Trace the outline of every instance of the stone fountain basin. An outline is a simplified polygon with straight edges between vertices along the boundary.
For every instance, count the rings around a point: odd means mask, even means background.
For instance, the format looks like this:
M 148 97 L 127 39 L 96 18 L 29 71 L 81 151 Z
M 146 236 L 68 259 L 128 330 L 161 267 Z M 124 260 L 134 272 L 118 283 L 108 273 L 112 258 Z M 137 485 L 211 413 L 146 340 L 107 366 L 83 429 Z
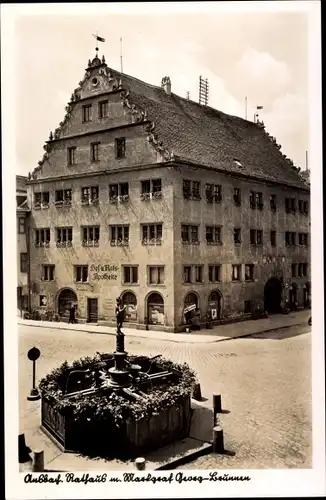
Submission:
M 114 458 L 133 458 L 156 449 L 177 440 L 188 436 L 191 422 L 191 395 L 181 394 L 175 399 L 174 405 L 160 410 L 149 416 L 135 420 L 131 418 L 122 419 L 118 423 L 109 415 L 100 420 L 91 417 L 76 419 L 72 413 L 58 410 L 53 402 L 43 391 L 41 409 L 41 428 L 56 444 L 62 451 L 83 454 L 91 457 Z M 151 390 L 158 387 L 164 392 L 165 388 L 177 383 L 179 376 L 177 372 L 162 380 L 144 381 L 140 392 L 141 396 L 126 392 L 122 394 L 128 405 L 138 405 L 141 398 L 151 394 Z M 130 358 L 132 374 L 133 371 L 137 377 L 140 367 L 143 372 L 149 370 L 149 374 L 159 374 L 164 371 L 158 363 L 149 362 L 148 358 L 134 360 Z M 108 372 L 112 368 L 113 363 L 110 359 L 107 364 Z M 134 365 L 138 365 L 136 370 L 132 370 Z

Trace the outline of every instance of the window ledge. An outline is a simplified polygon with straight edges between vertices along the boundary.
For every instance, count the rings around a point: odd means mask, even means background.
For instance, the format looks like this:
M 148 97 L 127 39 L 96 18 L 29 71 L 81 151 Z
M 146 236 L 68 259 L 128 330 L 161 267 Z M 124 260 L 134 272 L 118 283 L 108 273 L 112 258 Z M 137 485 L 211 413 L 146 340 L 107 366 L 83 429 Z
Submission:
M 135 283 L 123 282 L 122 285 L 125 286 L 129 286 L 127 287 L 132 286 L 139 286 L 139 283 Z
M 162 288 L 166 287 L 166 284 L 162 284 L 148 283 L 148 286 L 153 287 L 158 287 Z

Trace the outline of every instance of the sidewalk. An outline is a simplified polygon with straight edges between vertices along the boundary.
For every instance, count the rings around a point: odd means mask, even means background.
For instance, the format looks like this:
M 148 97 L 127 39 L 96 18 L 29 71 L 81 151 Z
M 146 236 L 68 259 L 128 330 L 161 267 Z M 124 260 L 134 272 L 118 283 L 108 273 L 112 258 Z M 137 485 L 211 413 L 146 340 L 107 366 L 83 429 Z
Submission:
M 200 333 L 174 333 L 131 329 L 123 327 L 123 332 L 130 337 L 146 338 L 181 343 L 209 343 L 218 342 L 251 335 L 308 323 L 308 320 L 311 315 L 311 310 L 303 310 L 305 311 L 293 312 L 287 315 L 280 314 L 257 320 L 249 320 L 241 322 L 217 326 L 210 330 L 203 329 Z M 24 320 L 18 317 L 18 324 L 27 326 L 31 326 L 51 329 L 70 330 L 83 332 L 87 332 L 93 334 L 103 334 L 116 335 L 115 328 L 88 324 L 70 324 L 62 322 L 48 322 L 44 321 Z

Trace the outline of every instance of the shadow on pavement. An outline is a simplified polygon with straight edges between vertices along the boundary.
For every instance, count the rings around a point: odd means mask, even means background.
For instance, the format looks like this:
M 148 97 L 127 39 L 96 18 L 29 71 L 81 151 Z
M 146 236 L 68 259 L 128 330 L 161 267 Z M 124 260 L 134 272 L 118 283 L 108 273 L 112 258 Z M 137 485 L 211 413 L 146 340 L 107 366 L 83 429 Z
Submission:
M 295 325 L 291 327 L 286 327 L 281 329 L 268 331 L 254 334 L 244 337 L 240 337 L 243 339 L 263 339 L 278 340 L 282 340 L 302 335 L 306 334 L 312 331 L 310 326 L 304 324 L 299 325 Z

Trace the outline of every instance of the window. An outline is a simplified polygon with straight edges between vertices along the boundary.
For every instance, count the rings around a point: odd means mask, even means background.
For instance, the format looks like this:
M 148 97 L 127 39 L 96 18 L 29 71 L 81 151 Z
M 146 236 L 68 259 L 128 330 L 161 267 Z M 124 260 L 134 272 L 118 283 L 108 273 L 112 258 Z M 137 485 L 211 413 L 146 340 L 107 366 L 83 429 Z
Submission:
M 144 224 L 142 225 L 141 226 L 142 242 L 144 245 L 151 244 L 161 244 L 162 242 L 162 224 Z
M 294 279 L 297 275 L 297 264 L 293 263 L 291 266 L 291 275 Z
M 296 211 L 296 199 L 294 198 L 285 198 L 285 209 L 286 213 L 295 213 Z
M 271 195 L 270 196 L 270 208 L 272 211 L 276 211 L 276 196 L 277 195 L 273 194 Z
M 263 241 L 263 231 L 261 230 L 250 229 L 250 244 L 253 245 L 261 245 Z
M 275 230 L 271 230 L 270 233 L 270 238 L 271 246 L 276 246 L 276 232 Z
M 68 161 L 68 165 L 74 165 L 76 162 L 76 147 L 69 147 L 67 151 Z
M 97 186 L 92 186 L 90 187 L 86 187 L 82 188 L 81 193 L 81 199 L 82 205 L 94 204 L 98 203 L 99 199 L 99 187 Z
M 298 278 L 301 278 L 303 275 L 303 265 L 304 264 L 300 263 L 298 265 Z
M 99 246 L 100 232 L 100 227 L 98 226 L 86 226 L 82 227 L 82 245 L 85 246 Z
M 91 144 L 91 161 L 96 162 L 100 161 L 99 160 L 99 150 L 100 142 L 96 142 Z
M 300 200 L 299 200 L 298 204 L 299 212 L 304 215 L 308 215 L 308 201 Z
M 109 199 L 111 203 L 125 202 L 129 200 L 129 186 L 128 182 L 123 183 L 110 184 L 109 187 Z
M 236 206 L 240 206 L 241 204 L 241 190 L 238 188 L 234 188 L 234 193 L 233 195 L 234 203 Z
M 221 244 L 221 227 L 217 226 L 206 226 L 206 240 L 207 244 Z
M 87 122 L 91 121 L 91 113 L 92 105 L 84 105 L 82 108 L 82 116 L 83 122 Z
M 26 273 L 28 269 L 28 257 L 27 253 L 20 253 L 20 272 L 22 273 Z
M 34 195 L 34 205 L 33 203 L 34 209 L 48 208 L 49 206 L 49 193 L 48 191 L 46 192 L 35 192 Z
M 252 313 L 252 300 L 247 300 L 245 301 L 244 302 L 244 312 L 245 314 L 249 314 Z
M 160 179 L 153 179 L 151 180 L 147 180 L 141 181 L 141 200 L 157 199 L 162 197 L 162 180 Z
M 256 208 L 261 209 L 263 209 L 263 196 L 261 192 L 257 192 L 251 191 L 250 194 L 250 207 L 254 209 Z
M 299 233 L 299 245 L 306 246 L 308 246 L 308 233 Z
M 165 280 L 164 273 L 164 266 L 149 266 L 148 270 L 149 274 L 149 284 L 156 284 L 154 285 L 164 284 L 164 278 Z
M 47 228 L 43 229 L 36 229 L 35 232 L 35 246 L 48 246 L 48 245 L 50 241 L 50 228 Z
M 72 189 L 68 189 L 64 190 L 59 190 L 55 191 L 55 206 L 71 205 L 72 199 Z
M 286 232 L 285 235 L 285 240 L 286 246 L 295 246 L 296 244 L 296 233 L 294 232 Z
M 203 266 L 201 265 L 196 265 L 194 266 L 195 278 L 195 282 L 197 283 L 201 283 L 203 280 Z
M 303 277 L 307 277 L 308 275 L 308 265 L 307 263 L 303 263 L 302 266 L 302 273 Z
M 116 148 L 116 158 L 124 158 L 126 155 L 126 142 L 125 138 L 119 138 L 115 140 Z
M 86 265 L 81 265 L 79 266 L 75 266 L 75 281 L 78 282 L 88 282 L 88 266 Z
M 123 283 L 126 284 L 138 284 L 138 266 L 123 266 Z
M 26 221 L 24 217 L 19 217 L 18 220 L 18 233 L 20 234 L 24 234 L 26 231 Z
M 198 232 L 198 226 L 188 225 L 182 225 L 181 228 L 181 234 L 182 242 L 185 244 L 197 244 L 199 243 Z
M 205 189 L 205 193 L 207 202 L 211 203 L 216 202 L 214 203 L 218 203 L 222 201 L 222 187 L 221 185 L 211 184 L 206 184 Z
M 246 264 L 245 267 L 245 281 L 253 281 L 254 279 L 254 265 L 252 264 Z
M 208 276 L 209 282 L 218 282 L 220 281 L 221 267 L 218 263 L 217 265 L 209 265 L 208 268 Z
M 98 107 L 99 113 L 99 118 L 104 118 L 108 116 L 108 100 L 104 100 L 106 101 L 100 101 L 99 104 L 99 109 Z
M 183 270 L 184 272 L 184 283 L 191 283 L 191 266 L 184 266 Z
M 46 306 L 47 304 L 47 299 L 46 295 L 39 295 L 39 306 L 42 307 Z
M 234 244 L 241 244 L 241 229 L 239 228 L 234 228 Z
M 112 226 L 110 227 L 111 231 L 111 246 L 121 245 L 124 246 L 128 246 L 129 244 L 129 225 L 121 225 L 117 226 Z
M 232 281 L 240 281 L 241 277 L 241 265 L 237 264 L 236 265 L 232 265 Z
M 56 228 L 56 245 L 59 247 L 71 246 L 72 245 L 73 235 L 73 231 L 72 227 L 62 227 L 60 228 Z
M 55 266 L 53 265 L 43 265 L 42 268 L 42 280 L 47 281 L 54 281 L 54 274 Z
M 260 192 L 256 192 L 252 191 L 250 194 L 250 204 L 252 208 L 256 208 L 261 209 L 263 208 L 263 202 L 262 193 Z
M 199 200 L 201 199 L 201 186 L 200 181 L 193 181 L 183 179 L 183 195 L 184 199 L 188 199 Z

